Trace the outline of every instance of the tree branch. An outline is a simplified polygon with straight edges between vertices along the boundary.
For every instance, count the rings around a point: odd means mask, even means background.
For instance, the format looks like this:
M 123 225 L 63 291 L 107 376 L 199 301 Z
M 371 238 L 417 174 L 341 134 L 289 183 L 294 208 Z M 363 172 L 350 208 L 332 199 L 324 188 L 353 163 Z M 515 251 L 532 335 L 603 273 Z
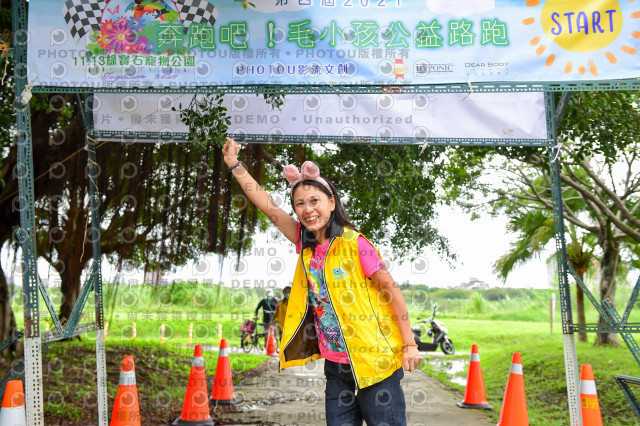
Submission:
M 606 205 L 603 201 L 592 194 L 564 173 L 560 173 L 560 180 L 566 183 L 582 195 L 585 201 L 591 201 L 593 205 L 598 207 L 602 215 L 606 216 L 616 227 L 627 234 L 630 237 L 637 241 L 640 241 L 640 232 L 639 232 L 620 220 Z
M 638 228 L 640 228 L 640 221 L 634 218 L 624 204 L 620 199 L 616 193 L 609 188 L 604 183 L 593 171 L 587 161 L 582 160 L 581 165 L 595 184 L 601 188 L 604 192 L 612 201 L 624 218 L 633 225 Z

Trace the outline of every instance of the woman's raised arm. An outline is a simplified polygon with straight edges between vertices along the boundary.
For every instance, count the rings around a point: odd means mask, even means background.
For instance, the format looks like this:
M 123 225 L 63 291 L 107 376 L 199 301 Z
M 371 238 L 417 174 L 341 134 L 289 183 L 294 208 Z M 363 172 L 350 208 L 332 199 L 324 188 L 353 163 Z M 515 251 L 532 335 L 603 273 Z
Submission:
M 261 187 L 244 167 L 242 164 L 233 168 L 232 173 L 236 178 L 247 197 L 258 207 L 284 235 L 291 242 L 295 243 L 297 238 L 296 232 L 297 222 L 292 218 L 283 210 L 276 205 L 270 195 Z M 240 149 L 239 145 L 231 138 L 228 138 L 222 150 L 224 156 L 224 160 L 228 167 L 234 166 L 238 161 L 237 155 Z

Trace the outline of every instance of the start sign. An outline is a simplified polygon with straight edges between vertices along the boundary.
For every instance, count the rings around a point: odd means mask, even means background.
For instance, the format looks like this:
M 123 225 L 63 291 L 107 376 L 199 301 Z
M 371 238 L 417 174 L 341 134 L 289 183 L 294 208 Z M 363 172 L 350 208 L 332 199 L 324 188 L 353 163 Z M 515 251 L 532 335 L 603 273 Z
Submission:
M 621 33 L 623 18 L 621 8 L 617 0 L 586 1 L 582 0 L 551 0 L 546 2 L 542 10 L 542 26 L 546 34 L 557 44 L 563 48 L 573 52 L 590 52 L 599 50 L 611 44 Z

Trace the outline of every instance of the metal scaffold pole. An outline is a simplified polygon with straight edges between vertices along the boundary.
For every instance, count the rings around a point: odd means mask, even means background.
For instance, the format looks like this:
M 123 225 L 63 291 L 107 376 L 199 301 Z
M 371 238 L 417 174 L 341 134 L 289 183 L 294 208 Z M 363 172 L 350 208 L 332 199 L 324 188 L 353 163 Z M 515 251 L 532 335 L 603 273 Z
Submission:
M 92 138 L 88 137 L 86 144 L 86 149 L 88 153 L 89 179 L 91 206 L 91 233 L 93 253 L 93 258 L 91 274 L 94 285 L 96 350 L 97 392 L 98 418 L 100 426 L 106 426 L 108 423 L 106 367 L 106 363 L 104 329 L 104 313 L 102 287 L 101 264 L 100 237 L 99 204 L 97 182 L 98 181 L 99 169 L 96 159 L 95 143 Z
M 573 323 L 571 300 L 571 295 L 568 278 L 564 224 L 563 219 L 562 193 L 559 176 L 560 171 L 559 160 L 560 145 L 556 145 L 548 150 L 550 165 L 551 184 L 556 248 L 556 256 L 558 268 L 558 274 L 559 296 L 561 309 L 564 355 L 568 402 L 571 424 L 575 426 L 582 426 L 582 416 L 579 395 L 579 378 L 575 335 L 572 327 Z M 553 139 L 557 141 L 557 131 L 556 126 L 558 117 L 555 113 L 555 107 L 552 93 L 547 93 L 547 111 Z
M 26 421 L 28 425 L 44 425 L 43 404 L 42 367 L 41 354 L 42 344 L 40 332 L 39 301 L 39 291 L 37 275 L 35 227 L 34 189 L 31 126 L 31 119 L 28 95 L 27 75 L 26 50 L 28 39 L 26 20 L 26 2 L 19 0 L 13 0 L 14 60 L 15 90 L 15 103 L 18 131 L 16 135 L 18 151 L 17 173 L 19 184 L 20 216 L 21 229 L 19 238 L 22 252 L 23 274 L 24 340 L 25 392 Z

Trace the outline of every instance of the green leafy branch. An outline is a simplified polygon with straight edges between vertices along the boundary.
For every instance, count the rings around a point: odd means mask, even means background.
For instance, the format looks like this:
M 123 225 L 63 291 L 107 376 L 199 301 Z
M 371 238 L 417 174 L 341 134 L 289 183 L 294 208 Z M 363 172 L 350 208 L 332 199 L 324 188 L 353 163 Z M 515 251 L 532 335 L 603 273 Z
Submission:
M 227 113 L 227 108 L 223 106 L 223 94 L 201 94 L 193 97 L 189 106 L 187 109 L 182 109 L 182 104 L 179 105 L 180 109 L 180 116 L 183 123 L 188 126 L 190 135 L 194 144 L 203 147 L 207 145 L 212 144 L 221 148 L 225 143 L 228 128 L 231 122 L 231 118 Z M 176 111 L 176 107 L 172 107 L 172 111 Z
M 281 111 L 281 109 L 284 104 L 285 95 L 285 91 L 281 89 L 277 88 L 269 88 L 262 91 L 258 90 L 258 93 L 256 93 L 256 97 L 262 94 L 266 102 L 273 110 L 277 110 Z

